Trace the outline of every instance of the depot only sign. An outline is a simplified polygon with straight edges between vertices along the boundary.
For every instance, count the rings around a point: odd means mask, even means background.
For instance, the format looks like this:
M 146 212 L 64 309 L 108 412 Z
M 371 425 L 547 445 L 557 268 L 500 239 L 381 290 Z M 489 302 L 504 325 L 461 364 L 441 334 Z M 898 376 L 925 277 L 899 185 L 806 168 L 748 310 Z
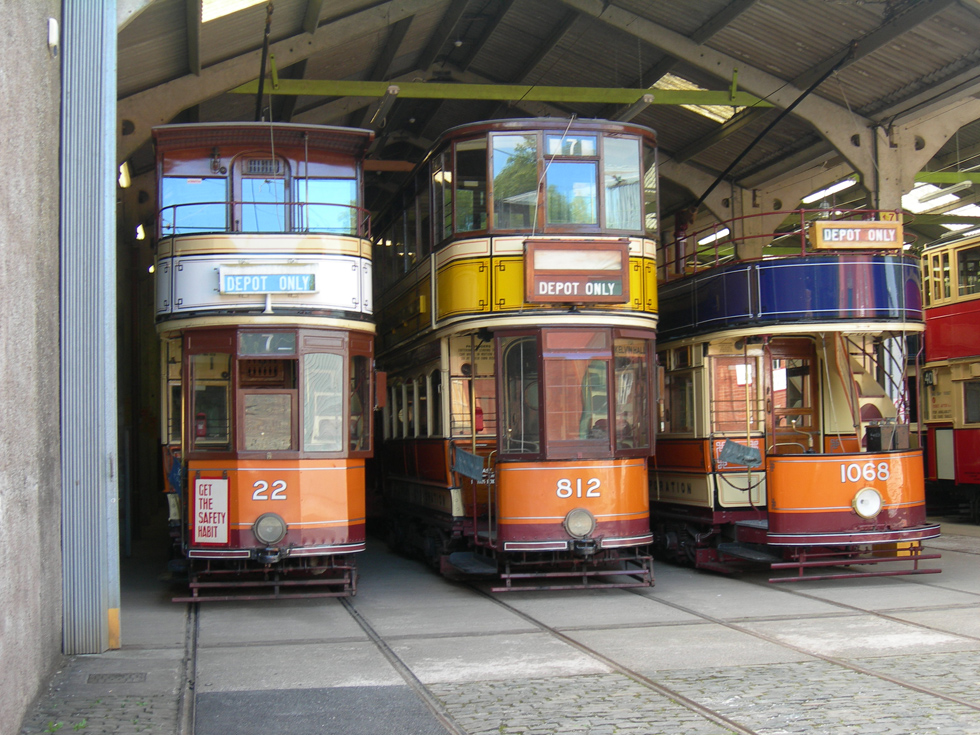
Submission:
M 311 264 L 299 265 L 228 266 L 219 267 L 219 292 L 223 294 L 263 294 L 286 293 L 317 293 L 316 265 Z
M 626 303 L 629 299 L 628 265 L 629 261 L 628 240 L 612 242 L 526 241 L 525 246 L 525 301 L 532 303 Z

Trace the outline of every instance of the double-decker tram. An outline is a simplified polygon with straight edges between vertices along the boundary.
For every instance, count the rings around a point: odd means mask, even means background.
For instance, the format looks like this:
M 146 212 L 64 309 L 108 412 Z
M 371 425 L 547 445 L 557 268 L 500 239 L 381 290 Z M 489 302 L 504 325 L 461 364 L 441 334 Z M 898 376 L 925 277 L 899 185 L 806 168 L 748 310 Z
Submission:
M 784 572 L 770 581 L 937 572 L 920 566 L 920 561 L 937 557 L 923 552 L 922 541 L 939 535 L 939 527 L 926 521 L 922 451 L 909 431 L 910 401 L 906 375 L 912 336 L 923 332 L 918 260 L 903 253 L 902 225 L 871 211 L 834 212 L 839 219 L 818 219 L 828 213 L 801 211 L 734 220 L 667 246 L 661 262 L 661 310 L 659 358 L 662 405 L 658 450 L 651 473 L 651 517 L 657 553 L 700 568 L 728 572 L 763 564 Z M 783 221 L 794 234 L 764 233 L 766 217 Z
M 379 295 L 379 363 L 387 373 L 389 395 L 383 415 L 383 496 L 392 545 L 420 553 L 447 576 L 489 575 L 501 589 L 569 589 L 599 584 L 652 585 L 646 461 L 654 449 L 653 401 L 656 322 L 656 181 L 654 132 L 641 126 L 595 120 L 525 119 L 475 123 L 451 129 L 438 140 L 378 228 L 375 242 L 376 284 Z
M 155 129 L 159 205 L 155 268 L 157 329 L 161 339 L 163 449 L 173 536 L 188 569 L 190 595 L 177 600 L 349 595 L 357 591 L 353 554 L 365 548 L 365 462 L 372 452 L 373 342 L 370 232 L 362 200 L 362 160 L 374 133 L 366 130 L 268 123 L 166 125 Z
M 930 503 L 946 509 L 966 507 L 973 522 L 980 522 L 980 230 L 951 241 L 941 241 L 926 248 L 923 255 L 922 270 L 926 330 L 925 343 L 925 363 L 921 382 L 923 419 L 927 437 L 926 473 Z

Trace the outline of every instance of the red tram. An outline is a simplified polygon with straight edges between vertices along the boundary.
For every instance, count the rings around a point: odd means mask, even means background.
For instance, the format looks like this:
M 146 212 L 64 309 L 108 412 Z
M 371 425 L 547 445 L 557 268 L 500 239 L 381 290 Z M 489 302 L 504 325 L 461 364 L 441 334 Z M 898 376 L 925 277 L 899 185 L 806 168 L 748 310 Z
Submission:
M 666 247 L 660 262 L 662 280 L 659 361 L 662 409 L 658 450 L 651 469 L 651 516 L 656 548 L 668 558 L 724 573 L 763 564 L 796 571 L 796 576 L 775 576 L 771 581 L 937 572 L 918 563 L 936 556 L 923 553 L 922 541 L 939 534 L 939 526 L 926 522 L 922 452 L 909 430 L 910 408 L 906 379 L 910 337 L 923 331 L 918 260 L 903 253 L 901 223 L 879 220 L 876 212 L 843 212 L 843 220 L 819 219 L 827 212 L 776 213 L 724 223 Z M 761 234 L 772 219 L 796 232 Z
M 657 317 L 655 252 L 656 214 L 655 136 L 651 130 L 636 125 L 599 121 L 527 119 L 473 123 L 443 134 L 383 221 L 375 243 L 376 282 L 379 295 L 379 361 L 389 377 L 382 457 L 384 501 L 392 544 L 417 551 L 447 576 L 485 574 L 497 579 L 498 589 L 567 589 L 594 585 L 645 586 L 652 585 L 646 461 L 654 449 L 652 384 Z
M 157 328 L 161 338 L 163 445 L 172 528 L 189 573 L 191 600 L 353 594 L 357 588 L 353 554 L 365 548 L 365 461 L 372 454 L 373 341 L 370 232 L 362 201 L 362 161 L 373 134 L 365 130 L 264 123 L 170 125 L 155 129 L 159 202 L 155 271 Z
M 926 361 L 921 380 L 923 420 L 927 437 L 926 477 L 930 488 L 930 502 L 935 498 L 938 505 L 965 504 L 973 521 L 980 522 L 980 230 L 954 240 L 936 243 L 926 248 L 922 262 L 922 276 L 926 329 L 925 350 Z

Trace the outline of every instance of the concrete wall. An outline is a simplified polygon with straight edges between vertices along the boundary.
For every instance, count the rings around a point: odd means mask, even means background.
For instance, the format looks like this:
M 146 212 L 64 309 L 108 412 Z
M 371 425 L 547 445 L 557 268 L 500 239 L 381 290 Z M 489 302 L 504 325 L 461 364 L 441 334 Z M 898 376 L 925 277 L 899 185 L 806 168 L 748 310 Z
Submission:
M 22 717 L 61 655 L 62 587 L 60 529 L 61 508 L 59 414 L 59 174 L 60 56 L 53 58 L 48 47 L 48 18 L 61 19 L 59 0 L 0 0 L 5 53 L 0 79 L 0 252 L 0 450 L 0 659 L 0 734 L 17 733 Z

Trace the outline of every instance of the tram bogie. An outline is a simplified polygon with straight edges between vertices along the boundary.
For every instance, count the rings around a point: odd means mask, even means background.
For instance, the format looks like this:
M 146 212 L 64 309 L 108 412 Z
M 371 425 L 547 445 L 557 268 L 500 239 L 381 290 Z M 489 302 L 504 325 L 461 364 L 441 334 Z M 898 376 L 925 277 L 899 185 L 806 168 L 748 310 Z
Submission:
M 355 554 L 365 548 L 365 462 L 371 454 L 374 395 L 374 328 L 372 322 L 370 231 L 361 204 L 361 162 L 372 136 L 371 131 L 312 126 L 249 124 L 170 125 L 155 129 L 160 207 L 156 248 L 157 328 L 162 340 L 163 445 L 172 528 L 179 564 L 189 575 L 189 594 L 175 600 L 209 600 L 350 595 L 356 591 Z
M 773 577 L 774 581 L 935 572 L 918 564 L 937 556 L 923 552 L 922 542 L 939 534 L 938 526 L 926 521 L 922 454 L 916 435 L 909 432 L 911 409 L 905 376 L 916 355 L 909 352 L 910 336 L 923 331 L 917 262 L 893 245 L 902 241 L 894 222 L 877 222 L 861 211 L 858 231 L 889 230 L 866 241 L 861 251 L 844 251 L 802 238 L 798 253 L 769 256 L 764 247 L 750 259 L 734 257 L 744 242 L 727 243 L 727 251 L 683 255 L 692 265 L 678 267 L 668 259 L 661 272 L 668 275 L 661 287 L 661 433 L 651 479 L 651 514 L 656 549 L 668 558 L 713 571 L 730 572 L 766 566 L 795 570 L 796 576 Z M 805 213 L 794 213 L 803 233 L 810 230 Z M 737 233 L 745 223 L 731 222 L 729 231 Z M 874 242 L 894 243 L 888 250 Z
M 393 544 L 413 549 L 448 576 L 486 575 L 500 589 L 555 589 L 607 585 L 652 585 L 646 461 L 654 449 L 652 384 L 656 322 L 654 135 L 647 128 L 615 122 L 550 120 L 489 121 L 452 129 L 439 141 L 380 228 L 375 247 L 380 298 L 379 362 L 390 376 L 382 456 L 386 512 Z

